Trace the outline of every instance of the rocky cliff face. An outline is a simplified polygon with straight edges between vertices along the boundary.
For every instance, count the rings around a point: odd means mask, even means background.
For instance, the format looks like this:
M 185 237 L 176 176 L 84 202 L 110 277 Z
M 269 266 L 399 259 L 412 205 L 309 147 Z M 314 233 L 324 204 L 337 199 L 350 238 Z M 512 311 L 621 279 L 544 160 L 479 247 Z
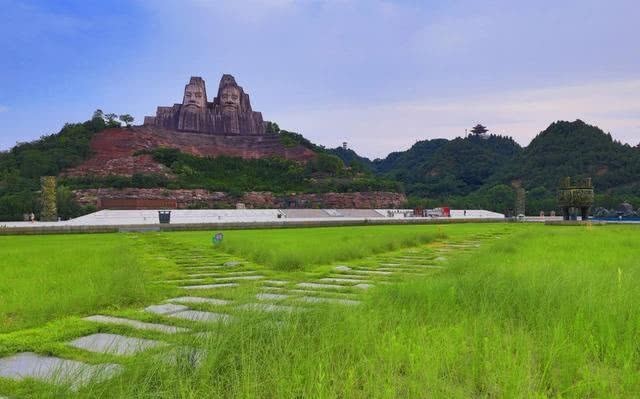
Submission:
M 159 200 L 176 203 L 178 209 L 198 208 L 235 208 L 237 203 L 243 203 L 248 208 L 266 208 L 275 209 L 298 208 L 329 208 L 344 209 L 353 208 L 368 209 L 397 208 L 403 206 L 407 199 L 403 194 L 388 192 L 323 193 L 317 194 L 292 194 L 279 196 L 269 192 L 250 192 L 238 197 L 221 192 L 212 192 L 200 189 L 189 190 L 143 189 L 87 189 L 74 191 L 75 199 L 83 206 L 91 205 L 99 209 L 103 200 L 137 200 L 139 204 L 145 204 L 144 200 L 148 200 L 149 208 L 154 209 Z
M 283 145 L 278 137 L 274 135 L 233 136 L 213 135 L 179 132 L 164 129 L 153 126 L 108 129 L 96 134 L 91 141 L 91 149 L 94 155 L 89 159 L 77 167 L 67 170 L 64 174 L 68 176 L 77 176 L 92 175 L 96 176 L 117 175 L 130 176 L 137 173 L 144 174 L 169 174 L 167 168 L 156 162 L 148 155 L 135 155 L 141 151 L 163 147 L 168 148 L 176 148 L 183 152 L 198 156 L 233 156 L 248 159 L 270 157 L 278 157 L 303 162 L 316 157 L 314 152 L 302 146 L 288 147 Z

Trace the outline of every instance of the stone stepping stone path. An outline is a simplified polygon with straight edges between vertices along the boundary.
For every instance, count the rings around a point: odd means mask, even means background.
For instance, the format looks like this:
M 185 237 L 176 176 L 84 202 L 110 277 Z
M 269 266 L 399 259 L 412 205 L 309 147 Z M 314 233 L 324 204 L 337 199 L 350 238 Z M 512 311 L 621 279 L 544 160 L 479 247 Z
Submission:
M 92 352 L 119 355 L 131 355 L 153 348 L 168 345 L 162 342 L 153 340 L 129 337 L 116 334 L 98 333 L 82 337 L 69 342 L 68 345 L 80 349 Z
M 185 297 L 180 297 L 168 299 L 167 302 L 183 303 L 194 304 L 203 304 L 223 306 L 232 303 L 232 301 L 212 298 L 194 297 L 187 296 Z
M 219 322 L 217 321 L 227 322 L 231 321 L 231 316 L 226 314 L 194 310 L 184 305 L 169 303 L 147 306 L 144 311 L 164 316 L 185 320 L 199 322 Z M 182 297 L 176 299 L 183 300 L 187 298 L 193 303 L 211 303 L 212 299 L 191 297 Z
M 355 284 L 362 283 L 366 283 L 370 281 L 371 280 L 362 280 L 346 278 L 334 278 L 328 277 L 330 278 L 322 278 L 317 281 L 319 281 L 325 283 L 337 283 L 339 284 L 344 283 Z
M 262 283 L 278 286 L 283 286 L 288 284 L 289 282 L 281 280 L 266 280 Z
M 215 284 L 194 285 L 184 286 L 179 287 L 185 289 L 190 290 L 194 290 L 215 289 L 221 288 L 236 287 L 240 285 L 236 283 L 219 283 Z
M 181 268 L 187 271 L 198 271 L 205 270 L 203 271 L 210 270 L 219 271 L 224 270 L 228 270 L 228 268 L 223 266 L 217 265 L 212 265 L 208 266 L 184 266 Z
M 243 275 L 252 274 L 256 272 L 257 271 L 250 270 L 252 271 L 231 272 L 225 273 L 207 273 L 189 274 L 190 277 L 195 277 L 193 278 L 202 277 L 215 277 Z
M 329 277 L 336 278 L 348 279 L 361 280 L 367 280 L 371 278 L 371 276 L 367 276 L 359 274 L 346 274 L 337 273 L 333 274 L 330 274 Z
M 384 275 L 388 275 L 386 276 L 393 274 L 392 272 L 376 270 L 366 269 L 352 269 L 351 272 L 357 274 L 369 274 Z
M 286 289 L 282 287 L 281 287 L 263 286 L 261 289 L 261 290 L 266 291 L 282 291 Z
M 202 278 L 191 278 L 187 279 L 182 279 L 166 280 L 162 282 L 164 283 L 168 283 L 172 284 L 179 283 L 197 283 L 206 281 L 206 279 Z
M 284 300 L 289 298 L 289 295 L 281 294 L 261 293 L 260 293 L 256 295 L 256 298 L 260 300 Z
M 259 280 L 265 278 L 265 276 L 259 275 L 254 275 L 250 276 L 242 276 L 232 277 L 216 278 L 213 280 L 220 282 L 230 281 L 245 280 Z
M 108 364 L 92 365 L 82 362 L 55 357 L 39 355 L 31 352 L 24 352 L 0 359 L 0 377 L 19 381 L 30 378 L 50 383 L 64 385 L 69 384 L 75 390 L 91 382 L 100 382 L 111 378 L 123 371 L 123 367 L 115 364 Z
M 316 283 L 308 282 L 302 282 L 304 283 L 300 283 L 296 284 L 296 287 L 320 290 L 326 289 L 331 290 L 341 290 L 349 288 L 351 288 L 343 285 L 329 284 Z
M 168 315 L 182 311 L 188 310 L 189 308 L 187 306 L 169 303 L 166 304 L 154 305 L 146 307 L 144 311 L 160 315 Z
M 304 309 L 297 307 L 282 305 L 271 304 L 263 303 L 250 303 L 241 305 L 237 308 L 244 310 L 266 312 L 296 312 L 304 310 Z
M 355 300 L 320 297 L 310 296 L 302 296 L 296 300 L 309 303 L 329 303 L 347 305 L 358 305 L 362 302 Z
M 159 324 L 145 322 L 123 318 L 117 317 L 98 315 L 93 316 L 85 317 L 83 320 L 104 324 L 124 325 L 135 329 L 142 330 L 156 331 L 168 334 L 173 334 L 187 332 L 191 330 L 185 328 Z
M 195 322 L 207 323 L 220 322 L 227 323 L 232 321 L 232 317 L 227 314 L 210 312 L 193 310 L 186 310 L 174 313 L 166 315 L 169 317 Z
M 223 266 L 230 267 L 238 266 L 244 264 L 244 262 L 238 261 L 228 261 L 223 264 Z
M 307 274 L 308 281 L 276 279 L 262 274 L 259 270 L 235 268 L 250 263 L 234 259 L 229 256 L 211 256 L 206 252 L 171 244 L 166 247 L 166 256 L 159 256 L 158 259 L 175 261 L 187 278 L 164 281 L 168 283 L 192 283 L 176 287 L 189 291 L 220 290 L 235 288 L 244 285 L 258 291 L 251 294 L 258 302 L 242 303 L 231 308 L 225 308 L 225 313 L 191 309 L 189 305 L 228 306 L 235 304 L 233 300 L 188 295 L 165 299 L 162 303 L 148 306 L 142 311 L 160 316 L 166 321 L 162 323 L 145 322 L 124 317 L 97 315 L 85 317 L 85 322 L 129 327 L 135 330 L 153 331 L 167 334 L 190 333 L 192 328 L 171 325 L 171 320 L 190 323 L 230 323 L 235 319 L 234 312 L 289 313 L 308 311 L 312 306 L 321 304 L 352 306 L 361 304 L 360 298 L 365 291 L 379 284 L 388 284 L 402 277 L 413 278 L 447 268 L 443 265 L 454 252 L 461 253 L 472 251 L 482 245 L 479 240 L 501 238 L 493 235 L 482 236 L 478 235 L 472 240 L 447 243 L 432 249 L 406 250 L 387 255 L 375 255 L 368 258 L 371 263 L 357 262 L 353 265 L 337 265 L 326 275 Z M 68 384 L 73 390 L 93 381 L 102 381 L 113 377 L 124 370 L 124 366 L 110 363 L 94 365 L 79 361 L 51 356 L 43 356 L 29 351 L 0 358 L 0 377 L 19 381 L 28 378 L 59 384 Z M 204 350 L 173 345 L 159 340 L 139 338 L 109 333 L 96 333 L 74 339 L 66 344 L 74 348 L 95 353 L 102 353 L 120 356 L 132 356 L 149 350 L 166 348 L 156 355 L 158 359 L 176 364 L 183 361 L 191 367 L 196 367 L 204 357 Z M 210 339 L 214 334 L 209 331 L 201 331 L 193 334 L 195 338 Z M 269 320 L 279 326 L 285 326 L 284 320 Z M 252 285 L 254 281 L 259 281 L 258 287 Z
M 355 288 L 364 289 L 368 289 L 373 287 L 375 285 L 369 284 L 365 284 L 361 283 L 350 286 L 348 285 L 328 284 L 320 283 L 306 282 L 296 284 L 296 287 L 312 289 L 313 290 L 339 290 Z

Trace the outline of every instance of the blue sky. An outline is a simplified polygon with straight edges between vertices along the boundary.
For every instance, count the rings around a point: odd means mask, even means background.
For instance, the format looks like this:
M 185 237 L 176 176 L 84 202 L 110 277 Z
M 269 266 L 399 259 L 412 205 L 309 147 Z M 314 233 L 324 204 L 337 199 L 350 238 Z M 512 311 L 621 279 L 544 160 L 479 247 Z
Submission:
M 154 113 L 156 106 L 180 102 L 184 85 L 192 75 L 204 77 L 212 94 L 222 73 L 231 73 L 251 96 L 253 107 L 285 129 L 298 131 L 319 144 L 336 147 L 344 141 L 361 154 L 376 158 L 408 147 L 420 139 L 458 136 L 478 121 L 488 126 L 492 132 L 511 135 L 524 145 L 554 120 L 579 118 L 603 128 L 619 140 L 635 144 L 640 141 L 640 2 L 629 0 L 504 1 L 330 0 L 164 0 L 102 1 L 92 0 L 34 1 L 0 0 L 0 150 L 57 131 L 66 122 L 85 121 L 97 107 L 107 112 L 130 113 L 139 121 Z

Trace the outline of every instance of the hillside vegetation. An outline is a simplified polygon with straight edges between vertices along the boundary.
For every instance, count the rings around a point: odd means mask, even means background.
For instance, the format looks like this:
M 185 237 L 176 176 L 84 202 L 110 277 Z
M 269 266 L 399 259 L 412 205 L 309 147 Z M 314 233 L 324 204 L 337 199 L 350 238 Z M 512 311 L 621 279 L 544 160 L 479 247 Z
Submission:
M 107 128 L 116 126 L 117 122 L 108 122 L 101 118 L 94 118 L 83 123 L 67 124 L 56 134 L 44 136 L 37 140 L 29 143 L 19 143 L 8 152 L 0 152 L 0 220 L 21 220 L 24 213 L 39 212 L 40 208 L 40 200 L 39 193 L 41 176 L 55 176 L 65 169 L 77 165 L 90 156 L 90 141 L 94 134 Z M 82 213 L 81 209 L 71 201 L 71 194 L 68 187 L 63 186 L 58 188 L 58 210 L 60 215 L 68 217 L 76 216 Z
M 360 161 L 379 175 L 402 183 L 413 205 L 434 206 L 446 204 L 460 208 L 482 208 L 502 212 L 513 208 L 515 199 L 514 187 L 522 185 L 527 191 L 527 213 L 536 214 L 541 210 L 550 211 L 556 209 L 556 194 L 559 182 L 565 176 L 578 177 L 592 177 L 596 191 L 596 206 L 612 208 L 627 200 L 636 206 L 640 206 L 640 150 L 612 139 L 611 135 L 580 120 L 572 122 L 561 121 L 553 123 L 533 139 L 527 147 L 522 148 L 510 137 L 487 134 L 459 137 L 453 140 L 439 139 L 420 141 L 406 151 L 390 153 L 386 158 L 372 161 L 365 159 Z
M 556 210 L 556 193 L 559 180 L 565 176 L 592 177 L 596 190 L 596 206 L 613 208 L 625 200 L 640 206 L 640 150 L 618 142 L 599 128 L 578 120 L 572 122 L 561 121 L 553 123 L 524 148 L 509 137 L 484 133 L 473 133 L 466 137 L 419 141 L 407 151 L 393 152 L 383 159 L 370 160 L 347 148 L 328 149 L 313 143 L 300 134 L 280 129 L 276 123 L 267 122 L 267 133 L 277 135 L 284 146 L 305 146 L 318 155 L 306 164 L 276 158 L 249 160 L 231 157 L 204 158 L 182 153 L 172 148 L 159 148 L 147 152 L 171 171 L 171 176 L 155 175 L 114 176 L 98 178 L 91 176 L 61 179 L 58 189 L 58 214 L 64 218 L 73 217 L 91 210 L 81 208 L 74 203 L 71 190 L 79 188 L 113 187 L 164 188 L 202 188 L 239 194 L 248 191 L 271 191 L 277 193 L 308 192 L 404 191 L 410 199 L 408 206 L 436 206 L 447 205 L 458 208 L 479 208 L 502 212 L 513 209 L 515 200 L 514 187 L 521 186 L 527 190 L 527 214 Z M 65 125 L 61 131 L 30 143 L 20 143 L 7 152 L 0 153 L 0 220 L 15 220 L 32 211 L 38 214 L 40 207 L 39 192 L 41 175 L 57 175 L 67 168 L 75 166 L 91 156 L 90 141 L 94 134 L 119 122 L 95 117 L 87 122 Z

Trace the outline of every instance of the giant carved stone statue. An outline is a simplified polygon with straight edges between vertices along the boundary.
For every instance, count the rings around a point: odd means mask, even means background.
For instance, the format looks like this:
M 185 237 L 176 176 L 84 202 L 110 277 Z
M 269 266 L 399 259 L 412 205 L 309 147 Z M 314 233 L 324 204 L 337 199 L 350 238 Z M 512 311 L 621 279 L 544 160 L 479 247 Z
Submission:
M 248 94 L 243 91 L 242 87 L 238 86 L 233 76 L 229 75 L 223 75 L 219 86 L 217 95 L 211 104 L 207 100 L 205 81 L 199 77 L 191 77 L 190 82 L 186 85 L 182 104 L 175 104 L 171 107 L 157 107 L 156 117 L 145 117 L 144 125 L 153 125 L 172 130 L 187 132 L 217 135 L 261 135 L 265 133 L 265 128 L 261 113 L 252 110 Z

